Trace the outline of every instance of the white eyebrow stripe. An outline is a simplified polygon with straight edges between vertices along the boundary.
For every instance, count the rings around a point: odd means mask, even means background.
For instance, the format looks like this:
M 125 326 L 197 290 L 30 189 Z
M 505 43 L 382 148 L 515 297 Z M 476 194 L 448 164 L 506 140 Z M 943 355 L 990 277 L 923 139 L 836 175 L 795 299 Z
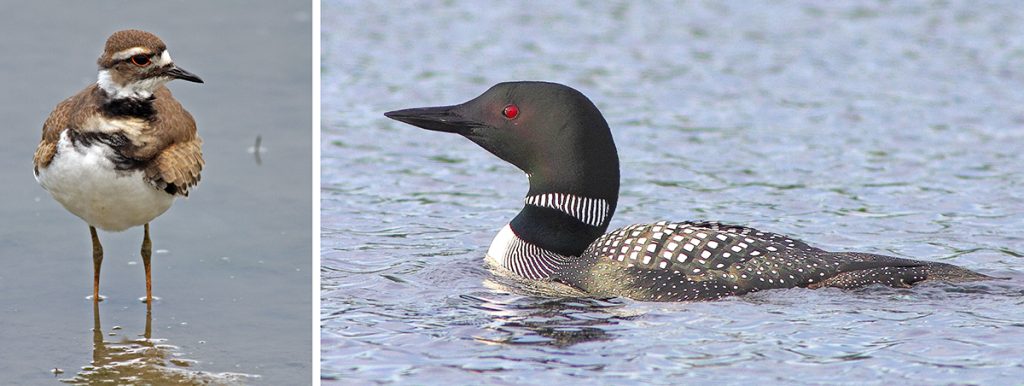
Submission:
M 123 60 L 139 54 L 151 55 L 153 53 L 144 47 L 135 47 L 118 52 L 111 57 L 115 60 Z M 167 49 L 160 53 L 160 55 L 154 59 L 155 64 L 161 67 L 174 63 Z
M 118 52 L 111 56 L 115 60 L 121 60 L 126 59 L 132 56 L 140 54 L 152 54 L 149 50 L 143 47 L 134 47 L 127 49 Z

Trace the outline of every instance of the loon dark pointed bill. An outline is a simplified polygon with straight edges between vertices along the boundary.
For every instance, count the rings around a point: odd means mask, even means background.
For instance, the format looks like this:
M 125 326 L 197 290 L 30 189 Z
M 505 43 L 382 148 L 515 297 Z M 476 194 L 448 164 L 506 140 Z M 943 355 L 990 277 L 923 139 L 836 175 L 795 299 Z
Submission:
M 542 82 L 509 82 L 497 84 L 478 97 L 458 105 L 399 110 L 386 113 L 387 117 L 430 130 L 460 134 L 528 174 L 529 188 L 522 211 L 498 232 L 485 257 L 491 263 L 523 279 L 562 283 L 596 297 L 623 297 L 647 301 L 673 301 L 706 300 L 770 289 L 801 287 L 810 288 L 830 287 L 853 288 L 874 284 L 905 288 L 929 280 L 956 282 L 985 280 L 991 277 L 949 264 L 854 252 L 829 252 L 790 237 L 747 227 L 713 222 L 662 222 L 632 225 L 605 233 L 616 207 L 619 188 L 619 161 L 609 126 L 594 104 L 579 91 L 561 84 Z
M 188 196 L 190 189 L 198 184 L 204 161 L 194 119 L 171 94 L 165 83 L 175 79 L 203 84 L 202 78 L 179 67 L 173 62 L 164 42 L 154 34 L 138 30 L 122 30 L 110 35 L 98 62 L 99 70 L 96 82 L 57 105 L 43 125 L 42 137 L 34 155 L 34 173 L 37 180 L 62 206 L 88 224 L 92 240 L 94 269 L 93 300 L 100 301 L 99 281 L 104 252 L 96 230 L 121 231 L 138 226 L 144 227 L 141 250 L 146 280 L 146 302 L 152 302 L 150 222 L 168 210 L 178 196 Z

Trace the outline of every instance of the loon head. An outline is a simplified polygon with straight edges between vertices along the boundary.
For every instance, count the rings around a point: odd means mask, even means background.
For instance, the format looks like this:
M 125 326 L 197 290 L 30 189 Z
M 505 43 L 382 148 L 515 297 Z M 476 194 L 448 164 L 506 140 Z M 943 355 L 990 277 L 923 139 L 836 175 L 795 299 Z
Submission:
M 155 91 L 169 81 L 175 79 L 180 79 L 192 82 L 203 83 L 201 78 L 176 66 L 173 62 L 164 42 L 154 34 L 139 30 L 124 30 L 113 33 L 107 40 L 104 51 L 97 61 L 99 68 L 97 83 L 112 99 L 149 99 Z
M 478 97 L 458 105 L 407 109 L 384 113 L 387 117 L 429 130 L 460 134 L 502 159 L 524 171 L 530 178 L 530 194 L 564 193 L 616 201 L 618 196 L 619 172 L 617 152 L 607 123 L 595 105 L 579 91 L 561 84 L 544 82 L 508 82 L 495 85 Z

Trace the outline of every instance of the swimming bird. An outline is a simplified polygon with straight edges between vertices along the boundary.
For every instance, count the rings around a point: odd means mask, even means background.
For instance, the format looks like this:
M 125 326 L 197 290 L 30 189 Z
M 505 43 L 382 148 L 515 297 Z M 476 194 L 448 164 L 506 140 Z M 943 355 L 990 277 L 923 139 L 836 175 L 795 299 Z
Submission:
M 617 204 L 619 189 L 619 159 L 609 126 L 595 105 L 579 91 L 561 84 L 542 82 L 509 82 L 497 84 L 478 97 L 458 105 L 408 109 L 386 112 L 387 117 L 428 130 L 460 134 L 528 174 L 529 188 L 522 211 L 498 232 L 485 255 L 488 262 L 521 279 L 562 283 L 595 297 L 623 297 L 646 301 L 677 301 L 706 300 L 770 289 L 799 287 L 812 288 L 828 287 L 851 288 L 874 284 L 904 288 L 928 280 L 961 281 L 984 280 L 987 276 L 948 264 L 853 252 L 829 252 L 787 236 L 742 226 L 706 221 L 662 222 L 630 225 L 605 234 Z
M 203 84 L 201 78 L 175 65 L 163 41 L 154 34 L 138 30 L 123 30 L 114 33 L 108 38 L 98 62 L 99 69 L 97 82 L 58 104 L 43 125 L 41 140 L 34 155 L 34 175 L 39 184 L 66 209 L 88 223 L 92 242 L 94 275 L 93 300 L 100 301 L 99 284 L 103 250 L 96 229 L 119 231 L 138 226 L 145 227 L 141 251 L 146 279 L 146 302 L 152 302 L 150 222 L 167 210 L 178 196 L 188 196 L 189 190 L 199 182 L 204 161 L 194 119 L 171 94 L 165 84 L 174 78 Z

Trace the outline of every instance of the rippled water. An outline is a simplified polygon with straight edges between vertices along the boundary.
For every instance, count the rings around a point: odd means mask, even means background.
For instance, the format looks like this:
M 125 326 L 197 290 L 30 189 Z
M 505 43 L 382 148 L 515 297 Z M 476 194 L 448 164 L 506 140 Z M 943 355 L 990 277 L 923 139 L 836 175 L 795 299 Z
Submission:
M 322 8 L 322 376 L 324 380 L 429 383 L 543 383 L 597 378 L 601 383 L 758 382 L 824 383 L 965 382 L 1000 384 L 1019 382 L 1024 373 L 1024 90 L 1024 11 L 1015 2 L 891 2 L 832 5 L 816 2 L 745 2 L 741 5 L 710 2 L 512 2 L 486 5 L 473 1 L 410 2 L 383 7 L 362 2 L 325 1 Z M 383 118 L 384 110 L 465 102 L 499 81 L 531 79 L 567 83 L 590 96 L 612 126 L 622 163 L 622 197 L 611 227 L 660 220 L 715 219 L 791 235 L 826 249 L 863 251 L 947 262 L 1011 279 L 963 285 L 929 284 L 910 289 L 868 288 L 856 291 L 791 289 L 703 303 L 646 303 L 627 300 L 555 299 L 528 296 L 508 287 L 484 268 L 482 257 L 495 233 L 518 211 L 527 188 L 525 175 L 461 137 L 422 130 Z

